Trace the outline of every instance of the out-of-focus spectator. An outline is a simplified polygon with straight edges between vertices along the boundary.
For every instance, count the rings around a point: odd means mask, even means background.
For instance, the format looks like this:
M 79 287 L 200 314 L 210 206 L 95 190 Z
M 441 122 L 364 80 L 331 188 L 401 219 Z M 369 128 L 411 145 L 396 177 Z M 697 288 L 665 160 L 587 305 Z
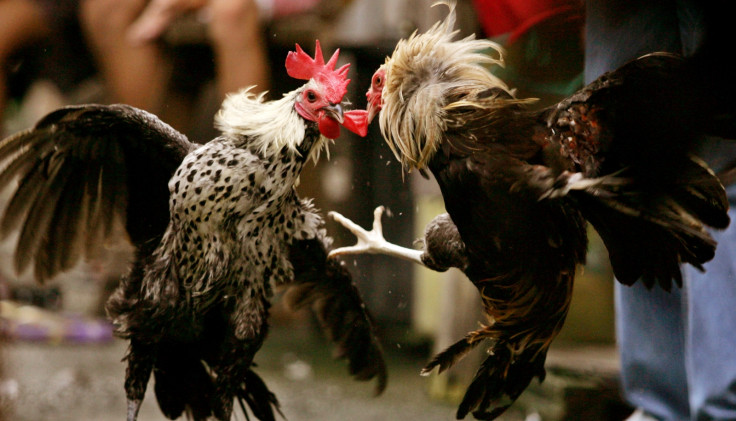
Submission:
M 167 36 L 181 21 L 198 22 L 197 26 L 204 29 L 204 36 L 198 41 L 210 47 L 214 64 L 214 78 L 218 103 L 226 94 L 255 84 L 255 91 L 267 91 L 271 83 L 270 65 L 263 27 L 272 20 L 307 11 L 319 4 L 322 0 L 81 0 L 80 19 L 106 88 L 110 102 L 126 103 L 155 113 L 178 129 L 186 132 L 199 122 L 190 115 L 198 109 L 192 103 L 192 98 L 182 95 L 171 84 L 175 80 L 191 86 L 189 79 L 202 79 L 195 73 L 204 71 L 211 63 L 196 63 L 195 68 L 189 68 L 191 62 L 183 61 L 185 68 L 175 68 L 183 66 L 181 57 L 173 57 Z
M 21 99 L 27 87 L 39 79 L 50 79 L 70 102 L 122 102 L 151 111 L 185 132 L 197 124 L 202 125 L 207 117 L 193 119 L 192 114 L 199 112 L 196 94 L 204 82 L 214 79 L 216 95 L 211 101 L 219 103 L 226 93 L 254 84 L 259 92 L 270 88 L 270 69 L 264 28 L 274 20 L 314 9 L 323 0 L 0 0 L 0 123 L 9 97 Z M 91 86 L 103 86 L 104 90 L 80 95 L 75 92 L 78 84 L 93 73 L 97 76 Z M 189 38 L 182 44 L 172 43 L 172 34 L 181 33 L 182 27 Z M 31 116 L 37 118 L 49 109 L 45 109 Z M 30 125 L 35 119 L 20 119 Z M 52 101 L 54 106 L 62 105 L 59 101 Z
M 259 6 L 254 0 L 81 0 L 81 20 L 111 101 L 129 104 L 158 114 L 175 126 L 184 124 L 190 119 L 178 111 L 166 113 L 168 106 L 173 107 L 174 98 L 167 95 L 174 65 L 161 40 L 163 35 L 178 18 L 188 14 L 195 14 L 206 23 L 206 33 L 214 54 L 217 90 L 220 96 L 246 86 L 255 85 L 260 92 L 269 88 L 269 66 L 261 24 Z M 186 74 L 189 69 L 175 69 Z

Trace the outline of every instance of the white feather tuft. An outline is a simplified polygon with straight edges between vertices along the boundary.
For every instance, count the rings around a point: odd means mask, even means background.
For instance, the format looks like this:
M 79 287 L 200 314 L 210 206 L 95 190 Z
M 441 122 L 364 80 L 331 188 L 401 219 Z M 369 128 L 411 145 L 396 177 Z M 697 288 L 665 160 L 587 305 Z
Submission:
M 295 100 L 304 87 L 285 94 L 281 99 L 272 101 L 265 101 L 265 92 L 257 95 L 251 92 L 252 86 L 227 96 L 215 118 L 215 126 L 227 136 L 235 138 L 242 137 L 246 138 L 248 147 L 265 157 L 279 152 L 285 145 L 296 154 L 300 154 L 297 148 L 304 139 L 306 131 L 306 122 L 294 109 Z M 316 163 L 323 148 L 327 149 L 328 141 L 322 135 L 312 148 L 307 159 L 312 159 Z

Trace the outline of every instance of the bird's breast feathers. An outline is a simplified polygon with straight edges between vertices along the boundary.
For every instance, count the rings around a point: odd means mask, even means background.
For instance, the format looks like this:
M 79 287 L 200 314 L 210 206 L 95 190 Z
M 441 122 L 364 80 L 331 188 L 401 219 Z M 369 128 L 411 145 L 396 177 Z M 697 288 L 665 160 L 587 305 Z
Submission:
M 225 138 L 219 138 L 195 150 L 183 162 L 169 183 L 172 221 L 161 243 L 159 256 L 165 256 L 173 266 L 173 276 L 194 295 L 203 295 L 222 282 L 237 284 L 236 288 L 252 288 L 254 283 L 269 277 L 274 284 L 288 281 L 292 276 L 286 248 L 294 238 L 313 238 L 319 234 L 323 224 L 322 220 L 309 202 L 298 200 L 293 187 L 303 165 L 303 160 L 284 147 L 281 153 L 269 159 L 264 159 L 252 151 L 240 148 Z

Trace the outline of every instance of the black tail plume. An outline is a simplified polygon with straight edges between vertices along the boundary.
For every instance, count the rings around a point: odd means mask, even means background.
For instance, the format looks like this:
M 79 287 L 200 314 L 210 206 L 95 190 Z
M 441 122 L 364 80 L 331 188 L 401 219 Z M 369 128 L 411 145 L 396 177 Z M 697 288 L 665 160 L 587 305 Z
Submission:
M 477 420 L 493 420 L 506 411 L 528 386 L 535 376 L 542 382 L 546 375 L 544 365 L 546 358 L 546 349 L 541 345 L 527 346 L 522 352 L 515 351 L 512 343 L 498 342 L 488 351 L 489 355 L 481 365 L 467 389 L 456 413 L 456 419 L 463 419 L 471 412 Z M 438 366 L 440 374 L 459 361 L 478 345 L 486 341 L 481 339 L 483 330 L 469 333 L 469 334 L 434 357 L 421 371 L 421 375 L 427 375 Z
M 470 334 L 453 344 L 435 356 L 422 370 L 420 374 L 424 376 L 429 375 L 434 368 L 438 367 L 438 374 L 443 372 L 451 367 L 463 358 L 482 341 L 471 341 L 472 334 Z
M 280 406 L 275 394 L 268 389 L 264 381 L 252 370 L 248 370 L 244 378 L 241 388 L 236 397 L 238 404 L 248 420 L 248 413 L 246 405 L 249 407 L 254 417 L 261 421 L 275 421 L 275 414 L 274 410 L 283 418 L 285 418 L 280 409 Z
M 515 355 L 510 345 L 499 343 L 493 349 L 477 371 L 458 408 L 456 415 L 456 419 L 463 419 L 470 411 L 477 420 L 494 420 L 508 409 L 528 386 L 532 379 L 537 377 L 541 383 L 547 375 L 544 366 L 546 358 L 546 351 L 536 346 L 530 346 L 524 349 L 519 355 Z
M 169 419 L 174 420 L 184 415 L 191 421 L 205 421 L 216 415 L 219 410 L 211 371 L 199 357 L 197 352 L 189 352 L 180 344 L 162 344 L 157 354 L 157 361 L 153 371 L 155 381 L 154 388 L 156 399 L 163 414 Z M 277 398 L 267 387 L 264 381 L 249 367 L 241 377 L 239 387 L 235 389 L 232 397 L 238 402 L 246 418 L 248 418 L 248 407 L 252 416 L 261 421 L 275 421 L 276 411 L 284 418 L 280 410 Z
M 192 421 L 205 421 L 212 414 L 211 401 L 213 390 L 212 380 L 202 362 L 195 358 L 187 356 L 185 352 L 169 352 L 158 359 L 158 363 L 153 371 L 155 380 L 154 389 L 157 401 L 162 412 L 168 419 L 175 420 L 185 413 Z

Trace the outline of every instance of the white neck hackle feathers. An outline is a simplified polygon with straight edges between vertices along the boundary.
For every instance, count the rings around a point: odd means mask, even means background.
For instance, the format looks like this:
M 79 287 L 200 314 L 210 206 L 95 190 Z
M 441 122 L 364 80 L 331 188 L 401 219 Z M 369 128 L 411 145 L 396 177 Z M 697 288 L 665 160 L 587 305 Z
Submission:
M 264 157 L 275 155 L 285 146 L 295 154 L 301 154 L 297 148 L 304 139 L 306 131 L 306 121 L 294 110 L 294 104 L 298 96 L 312 81 L 302 87 L 286 94 L 279 100 L 265 101 L 266 91 L 257 95 L 251 92 L 252 86 L 245 88 L 238 92 L 227 96 L 215 118 L 215 127 L 225 135 L 235 139 L 244 137 L 247 143 L 247 147 Z M 329 160 L 329 151 L 328 147 L 330 140 L 321 135 L 312 147 L 306 160 L 312 159 L 316 166 L 323 148 Z
M 386 72 L 386 80 L 382 95 L 382 110 L 380 114 L 380 128 L 389 146 L 405 170 L 425 168 L 441 143 L 446 129 L 448 112 L 459 105 L 489 108 L 488 102 L 474 104 L 462 99 L 462 104 L 446 102 L 457 92 L 479 92 L 494 88 L 499 88 L 511 94 L 505 83 L 488 70 L 493 66 L 503 66 L 502 47 L 488 39 L 477 39 L 472 35 L 460 40 L 452 41 L 459 31 L 454 30 L 456 18 L 454 0 L 434 4 L 446 4 L 450 10 L 445 20 L 435 24 L 426 32 L 421 34 L 413 33 L 408 39 L 400 40 L 394 50 L 383 66 Z M 507 105 L 509 101 L 499 101 L 496 105 L 500 107 Z M 499 57 L 490 56 L 495 52 Z

